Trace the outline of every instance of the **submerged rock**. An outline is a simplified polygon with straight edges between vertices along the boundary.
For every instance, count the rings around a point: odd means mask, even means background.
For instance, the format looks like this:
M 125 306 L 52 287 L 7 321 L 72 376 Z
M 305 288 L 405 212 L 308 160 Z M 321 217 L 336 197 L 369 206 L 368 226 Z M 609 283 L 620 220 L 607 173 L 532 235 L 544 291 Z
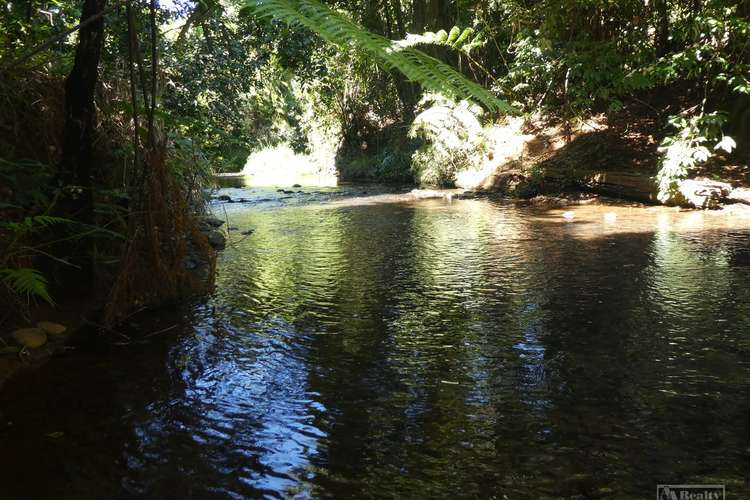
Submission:
M 223 201 L 232 202 L 232 198 L 228 195 L 221 195 L 215 198 L 218 199 L 216 200 Z
M 244 231 L 243 231 L 239 234 L 244 235 L 250 235 L 254 233 L 254 229 L 249 229 Z
M 25 328 L 14 331 L 12 335 L 18 343 L 28 348 L 37 348 L 43 346 L 47 341 L 47 334 L 42 328 Z

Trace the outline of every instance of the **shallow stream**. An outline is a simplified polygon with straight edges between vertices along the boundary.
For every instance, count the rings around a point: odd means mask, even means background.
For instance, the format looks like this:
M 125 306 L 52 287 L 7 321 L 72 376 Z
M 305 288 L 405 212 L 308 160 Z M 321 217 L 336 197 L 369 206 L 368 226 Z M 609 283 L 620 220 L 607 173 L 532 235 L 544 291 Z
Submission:
M 224 205 L 231 225 L 238 227 L 220 258 L 216 291 L 210 298 L 149 318 L 139 318 L 133 328 L 149 336 L 102 353 L 73 352 L 13 381 L 0 396 L 0 498 L 246 498 L 250 497 L 423 498 L 493 497 L 654 498 L 657 483 L 726 484 L 728 498 L 750 498 L 750 255 L 750 221 L 732 216 L 620 205 L 593 205 L 551 210 L 487 200 L 432 200 L 368 199 L 374 189 L 357 187 L 290 194 L 236 187 L 225 191 L 248 202 Z

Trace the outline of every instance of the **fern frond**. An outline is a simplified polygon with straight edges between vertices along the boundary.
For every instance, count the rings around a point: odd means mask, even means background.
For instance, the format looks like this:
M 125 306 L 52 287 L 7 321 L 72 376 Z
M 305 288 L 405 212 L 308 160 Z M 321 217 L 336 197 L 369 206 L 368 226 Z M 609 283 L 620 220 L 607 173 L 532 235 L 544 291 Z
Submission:
M 28 301 L 33 296 L 38 297 L 51 304 L 55 304 L 47 289 L 47 280 L 37 269 L 27 268 L 7 269 L 0 269 L 0 280 L 14 293 L 20 295 L 25 295 Z
M 29 222 L 30 224 L 37 227 L 44 228 L 56 225 L 75 224 L 75 221 L 65 218 L 53 216 L 45 215 L 39 215 L 37 216 L 28 217 L 24 220 Z
M 480 85 L 468 79 L 448 65 L 411 46 L 403 46 L 378 34 L 373 33 L 316 0 L 245 0 L 246 5 L 258 15 L 262 17 L 269 17 L 290 24 L 297 24 L 309 29 L 330 43 L 346 48 L 354 48 L 389 69 L 398 70 L 411 80 L 434 92 L 441 93 L 455 99 L 472 99 L 480 103 L 490 111 L 514 112 L 513 108 Z M 452 41 L 460 37 L 456 35 Z
M 394 41 L 393 44 L 402 47 L 414 47 L 420 45 L 429 45 L 446 47 L 454 49 L 469 55 L 472 50 L 485 44 L 485 41 L 481 32 L 472 38 L 474 34 L 474 29 L 469 27 L 462 31 L 455 25 L 451 30 L 450 34 L 444 30 L 441 30 L 436 33 L 432 32 L 426 32 L 423 34 L 408 34 L 405 39 Z
M 6 228 L 17 233 L 28 233 L 36 230 L 43 229 L 56 225 L 67 224 L 74 224 L 75 222 L 69 219 L 59 217 L 44 215 L 25 217 L 22 221 L 10 223 L 0 223 L 0 227 Z

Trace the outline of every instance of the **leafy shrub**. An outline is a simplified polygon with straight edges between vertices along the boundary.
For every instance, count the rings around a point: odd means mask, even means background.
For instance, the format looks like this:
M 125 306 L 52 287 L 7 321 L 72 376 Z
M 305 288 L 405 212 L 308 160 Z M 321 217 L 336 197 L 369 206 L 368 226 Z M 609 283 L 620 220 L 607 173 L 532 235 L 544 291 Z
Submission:
M 661 143 L 660 151 L 663 155 L 661 167 L 657 174 L 658 188 L 658 197 L 660 201 L 666 202 L 673 198 L 678 189 L 680 181 L 686 178 L 691 170 L 696 166 L 709 160 L 714 154 L 712 150 L 707 147 L 714 143 L 713 150 L 723 150 L 730 153 L 736 146 L 735 141 L 729 136 L 722 135 L 722 126 L 727 120 L 726 114 L 719 112 L 705 113 L 688 118 L 677 116 L 670 118 L 670 124 L 678 131 L 673 135 L 667 136 Z
M 478 168 L 483 159 L 487 141 L 481 124 L 478 118 L 481 112 L 479 108 L 465 101 L 455 102 L 439 95 L 427 95 L 419 105 L 430 105 L 417 115 L 409 132 L 409 137 L 423 139 L 424 143 L 412 156 L 412 169 L 418 182 L 422 184 L 441 186 L 449 186 L 454 184 L 457 172 L 471 168 Z

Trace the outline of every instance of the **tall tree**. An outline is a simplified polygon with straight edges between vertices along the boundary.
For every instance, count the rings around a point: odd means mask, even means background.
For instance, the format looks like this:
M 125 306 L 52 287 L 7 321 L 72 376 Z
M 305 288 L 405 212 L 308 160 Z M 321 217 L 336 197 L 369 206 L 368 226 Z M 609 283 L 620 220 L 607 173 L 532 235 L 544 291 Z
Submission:
M 65 212 L 83 222 L 89 223 L 93 222 L 93 195 L 92 191 L 94 170 L 92 162 L 92 148 L 96 123 L 96 110 L 94 100 L 95 89 L 98 79 L 98 69 L 104 36 L 104 19 L 100 15 L 106 7 L 106 0 L 84 0 L 81 18 L 82 24 L 91 17 L 99 15 L 98 19 L 80 29 L 73 67 L 65 82 L 64 129 L 62 158 L 59 171 L 59 180 L 64 189 L 63 206 Z
M 106 6 L 106 0 L 84 0 L 81 17 L 82 27 L 79 32 L 79 38 L 72 70 L 66 80 L 65 91 L 63 146 L 62 157 L 57 180 L 63 188 L 60 203 L 61 212 L 66 216 L 87 224 L 94 223 L 94 202 L 93 193 L 95 168 L 92 161 L 92 153 L 96 122 L 96 109 L 94 99 L 104 35 L 104 19 L 101 14 Z M 77 260 L 83 271 L 84 276 L 93 277 L 93 256 L 84 246 Z M 93 16 L 99 16 L 93 23 L 82 24 Z

